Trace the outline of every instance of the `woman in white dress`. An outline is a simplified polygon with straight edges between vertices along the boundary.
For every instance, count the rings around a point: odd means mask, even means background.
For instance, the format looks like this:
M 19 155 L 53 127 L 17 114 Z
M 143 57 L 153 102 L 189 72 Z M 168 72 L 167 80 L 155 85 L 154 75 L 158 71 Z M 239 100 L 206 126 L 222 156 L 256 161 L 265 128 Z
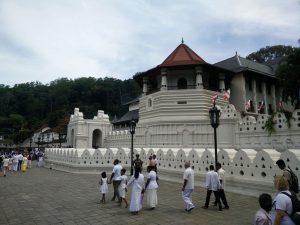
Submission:
M 155 209 L 156 206 L 158 202 L 157 199 L 157 190 L 158 186 L 157 181 L 157 175 L 155 171 L 155 166 L 148 166 L 147 170 L 148 172 L 148 178 L 145 187 L 145 191 L 147 191 L 147 208 L 148 206 L 151 210 Z
M 131 198 L 129 210 L 131 212 L 134 214 L 137 214 L 142 208 L 142 192 L 144 189 L 144 178 L 143 174 L 140 173 L 140 169 L 136 168 L 135 173 L 130 179 L 128 182 L 127 186 L 128 186 L 132 185 Z
M 106 203 L 106 199 L 105 196 L 108 192 L 108 184 L 106 172 L 102 172 L 101 174 L 101 178 L 99 184 L 100 182 L 100 191 L 102 195 L 102 197 L 101 201 L 104 205 Z

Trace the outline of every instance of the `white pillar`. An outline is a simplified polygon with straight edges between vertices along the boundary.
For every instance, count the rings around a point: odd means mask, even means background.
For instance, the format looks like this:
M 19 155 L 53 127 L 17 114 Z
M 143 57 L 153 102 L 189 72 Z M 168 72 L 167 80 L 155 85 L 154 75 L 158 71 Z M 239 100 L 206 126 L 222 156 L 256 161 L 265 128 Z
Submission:
M 276 112 L 277 112 L 276 96 L 275 86 L 273 83 L 271 86 L 271 92 L 273 103 L 272 102 L 273 107 L 273 111 Z
M 225 74 L 224 73 L 220 73 L 219 76 L 219 86 L 220 92 L 225 92 Z
M 161 79 L 161 91 L 163 90 L 167 90 L 167 69 L 163 68 L 161 71 L 162 78 Z
M 257 110 L 258 107 L 257 102 L 257 94 L 256 81 L 254 78 L 252 81 L 252 85 L 253 99 L 253 103 L 254 111 L 255 113 L 259 112 Z
M 143 77 L 143 95 L 146 95 L 148 91 L 148 77 Z
M 266 84 L 264 81 L 262 84 L 262 88 L 263 96 L 264 104 L 265 114 L 268 114 L 268 106 L 267 97 L 266 88 Z
M 196 67 L 196 89 L 203 89 L 203 82 L 202 77 L 203 71 L 201 67 Z

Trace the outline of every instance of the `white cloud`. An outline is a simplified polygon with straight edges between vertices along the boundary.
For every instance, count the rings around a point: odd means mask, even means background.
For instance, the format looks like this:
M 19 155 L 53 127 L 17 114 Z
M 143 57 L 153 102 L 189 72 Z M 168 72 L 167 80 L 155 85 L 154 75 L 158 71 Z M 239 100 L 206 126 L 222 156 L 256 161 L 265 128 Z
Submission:
M 1 0 L 0 8 L 0 83 L 12 85 L 16 83 L 38 80 L 47 83 L 59 77 L 66 76 L 70 78 L 85 76 L 113 76 L 121 79 L 129 78 L 136 72 L 146 70 L 159 64 L 177 47 L 183 37 L 188 45 L 208 62 L 213 63 L 233 55 L 236 50 L 243 55 L 257 50 L 267 45 L 278 44 L 295 44 L 300 36 L 300 28 L 298 24 L 300 20 L 299 10 L 300 6 L 299 1 L 264 0 L 240 1 L 228 0 L 202 1 L 194 0 L 184 1 L 174 0 L 158 1 L 143 0 L 129 1 L 118 0 L 104 1 L 66 0 L 40 1 L 36 0 L 28 1 Z

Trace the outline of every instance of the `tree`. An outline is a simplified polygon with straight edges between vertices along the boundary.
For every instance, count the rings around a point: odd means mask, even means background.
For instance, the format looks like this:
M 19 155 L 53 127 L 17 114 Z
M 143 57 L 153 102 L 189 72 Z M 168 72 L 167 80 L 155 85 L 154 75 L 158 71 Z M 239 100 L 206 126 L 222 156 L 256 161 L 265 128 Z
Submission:
M 300 92 L 300 48 L 295 48 L 295 49 L 292 54 L 291 54 L 287 57 L 285 61 L 282 62 L 277 70 L 276 75 L 284 89 L 283 92 L 283 99 L 286 101 L 289 96 L 292 98 L 292 102 L 295 103 L 296 100 L 297 102 L 298 107 L 295 108 L 299 108 Z
M 296 49 L 296 48 L 289 46 L 280 45 L 276 45 L 274 46 L 267 46 L 264 48 L 262 48 L 258 51 L 252 53 L 247 56 L 246 58 L 252 60 L 256 62 L 263 63 L 268 62 L 268 61 L 280 58 L 283 58 L 288 56 L 292 54 Z

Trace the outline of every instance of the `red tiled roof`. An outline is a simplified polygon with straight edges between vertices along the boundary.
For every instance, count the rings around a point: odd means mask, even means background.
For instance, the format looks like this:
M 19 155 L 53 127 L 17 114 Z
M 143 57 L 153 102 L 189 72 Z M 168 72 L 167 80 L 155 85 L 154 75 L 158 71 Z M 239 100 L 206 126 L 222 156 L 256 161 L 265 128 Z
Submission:
M 191 49 L 186 45 L 183 43 L 182 43 L 168 56 L 160 66 L 161 67 L 175 66 L 180 65 L 184 65 L 207 64 L 206 62 Z

